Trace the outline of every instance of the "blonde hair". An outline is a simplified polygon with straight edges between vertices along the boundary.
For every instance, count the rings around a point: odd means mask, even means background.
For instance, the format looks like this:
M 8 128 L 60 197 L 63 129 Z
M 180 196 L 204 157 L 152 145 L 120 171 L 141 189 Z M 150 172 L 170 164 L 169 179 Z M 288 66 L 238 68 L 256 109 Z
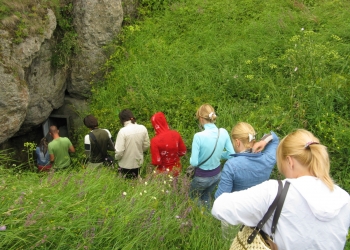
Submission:
M 319 143 L 319 139 L 315 137 L 312 133 L 303 129 L 299 129 L 289 134 L 281 140 L 276 152 L 277 158 L 277 166 L 280 172 L 283 172 L 282 161 L 288 156 L 290 156 L 297 160 L 300 164 L 309 170 L 311 174 L 315 176 L 324 182 L 332 192 L 334 188 L 334 183 L 332 179 L 329 174 L 330 169 L 330 165 L 329 156 L 327 150 L 325 146 Z
M 231 136 L 233 143 L 235 139 L 239 139 L 243 144 L 245 148 L 252 148 L 255 142 L 255 139 L 249 141 L 249 134 L 255 137 L 256 132 L 255 131 L 253 127 L 249 124 L 245 122 L 238 122 L 233 128 L 231 132 Z
M 197 119 L 202 118 L 213 123 L 216 121 L 217 116 L 216 116 L 214 108 L 209 104 L 204 104 L 197 110 L 196 115 L 196 117 Z

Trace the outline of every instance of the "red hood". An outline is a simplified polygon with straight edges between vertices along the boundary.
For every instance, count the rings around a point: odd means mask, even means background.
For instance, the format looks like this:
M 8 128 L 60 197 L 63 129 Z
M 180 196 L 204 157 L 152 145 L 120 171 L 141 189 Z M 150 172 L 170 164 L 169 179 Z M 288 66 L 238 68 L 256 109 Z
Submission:
M 166 120 L 165 116 L 162 112 L 158 112 L 152 116 L 151 121 L 157 135 L 169 130 L 170 129 Z

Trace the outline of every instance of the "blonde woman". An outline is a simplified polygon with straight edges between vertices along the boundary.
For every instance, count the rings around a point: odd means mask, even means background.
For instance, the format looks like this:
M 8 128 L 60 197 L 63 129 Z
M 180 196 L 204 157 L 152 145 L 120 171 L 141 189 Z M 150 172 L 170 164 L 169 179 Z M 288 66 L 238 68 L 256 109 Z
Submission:
M 229 193 L 246 189 L 261 183 L 269 179 L 272 170 L 276 162 L 276 150 L 279 142 L 279 138 L 274 132 L 264 135 L 262 139 L 257 143 L 255 137 L 256 133 L 253 127 L 248 123 L 240 122 L 234 126 L 231 133 L 231 137 L 235 152 L 232 158 L 225 162 L 218 188 L 215 194 L 215 198 L 219 197 L 222 193 Z M 265 148 L 263 152 L 255 152 L 262 150 L 260 149 Z
M 201 204 L 209 207 L 211 203 L 211 194 L 216 186 L 219 182 L 221 169 L 220 164 L 220 160 L 230 158 L 230 154 L 234 154 L 234 151 L 228 132 L 222 128 L 218 129 L 215 123 L 217 117 L 214 108 L 208 104 L 204 104 L 197 110 L 196 117 L 202 127 L 203 125 L 204 130 L 195 134 L 193 139 L 191 156 L 190 160 L 190 164 L 195 167 L 195 173 L 190 186 L 190 195 L 192 199 L 198 198 Z
M 289 181 L 290 185 L 279 219 L 274 240 L 280 250 L 287 249 L 343 249 L 350 224 L 350 199 L 349 194 L 334 183 L 329 174 L 330 164 L 327 150 L 311 132 L 301 129 L 293 132 L 282 139 L 277 149 L 277 165 L 279 170 L 286 178 L 283 182 Z M 212 212 L 213 216 L 232 225 L 242 224 L 253 227 L 257 225 L 276 196 L 278 187 L 277 181 L 269 180 L 246 190 L 223 194 L 215 200 Z M 263 226 L 263 232 L 271 235 L 271 229 L 272 217 Z

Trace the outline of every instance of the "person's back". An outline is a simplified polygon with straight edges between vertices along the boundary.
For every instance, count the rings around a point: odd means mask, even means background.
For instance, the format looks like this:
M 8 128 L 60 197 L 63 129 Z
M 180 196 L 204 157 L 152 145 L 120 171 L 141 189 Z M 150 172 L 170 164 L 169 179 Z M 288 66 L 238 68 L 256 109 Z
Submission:
M 114 147 L 113 143 L 111 139 L 111 133 L 106 129 L 102 129 L 98 128 L 98 120 L 92 115 L 87 115 L 83 121 L 85 126 L 90 129 L 90 133 L 84 136 L 84 140 L 85 154 L 89 157 L 89 161 L 88 166 L 91 167 L 96 167 L 101 166 L 105 159 L 108 154 L 107 150 L 114 151 Z
M 49 132 L 53 140 L 48 144 L 48 148 L 50 156 L 50 161 L 53 162 L 53 168 L 57 170 L 67 168 L 70 164 L 71 161 L 70 158 L 69 152 L 75 152 L 75 148 L 73 146 L 71 142 L 68 138 L 59 136 L 59 131 L 56 126 L 50 126 Z
M 344 248 L 350 224 L 350 197 L 348 193 L 333 183 L 329 173 L 330 167 L 329 158 L 327 150 L 311 132 L 299 129 L 282 139 L 277 149 L 277 165 L 279 170 L 286 178 L 283 182 L 289 182 L 290 184 L 281 212 L 278 222 L 274 240 L 280 250 L 288 249 L 292 250 L 297 249 L 337 250 Z M 218 219 L 233 225 L 243 224 L 250 227 L 255 227 L 262 218 L 277 195 L 278 184 L 277 180 L 270 180 L 246 190 L 223 194 L 215 200 L 212 213 Z M 264 232 L 271 235 L 272 216 L 263 227 Z
M 143 163 L 143 153 L 149 148 L 150 142 L 147 130 L 145 126 L 137 124 L 134 116 L 130 110 L 124 109 L 119 113 L 119 117 L 120 121 L 123 126 L 118 132 L 115 144 L 115 157 L 118 162 L 120 173 L 124 175 L 122 176 L 134 178 L 139 176 L 139 170 Z
M 233 158 L 229 159 L 225 164 L 222 172 L 220 182 L 217 190 L 215 194 L 215 198 L 219 197 L 222 193 L 238 191 L 246 189 L 261 183 L 269 179 L 271 173 L 273 168 L 276 163 L 276 151 L 279 141 L 278 136 L 273 132 L 264 136 L 261 141 L 255 143 L 255 129 L 249 124 L 244 122 L 240 122 L 233 127 L 231 134 L 232 139 L 235 151 L 240 153 L 232 154 Z M 262 143 L 264 142 L 266 146 L 263 152 L 252 152 L 257 145 Z
M 151 150 L 152 164 L 157 166 L 157 172 L 173 172 L 174 176 L 177 176 L 181 170 L 180 157 L 186 154 L 186 147 L 182 139 L 180 134 L 174 130 L 170 130 L 164 114 L 162 112 L 158 112 L 152 116 L 151 121 L 156 133 L 155 137 L 151 138 Z
M 278 221 L 277 228 L 274 240 L 280 250 L 286 249 L 291 250 L 299 249 L 336 250 L 343 249 L 350 224 L 350 197 L 345 191 L 337 186 L 334 187 L 334 191 L 330 191 L 328 187 L 319 179 L 312 176 L 305 176 L 295 179 L 287 179 L 282 182 L 287 181 L 291 183 Z M 261 184 L 240 192 L 226 193 L 222 194 L 215 202 L 212 212 L 215 217 L 223 219 L 233 225 L 242 223 L 247 226 L 255 227 L 264 215 L 276 196 L 278 187 L 278 182 L 272 179 Z M 263 227 L 264 232 L 271 235 L 272 216 Z M 223 206 L 227 207 L 230 212 L 218 212 L 218 208 Z M 236 201 L 243 201 L 238 207 Z
M 52 140 L 49 144 L 48 143 L 49 153 L 54 155 L 55 157 L 54 164 L 54 168 L 57 169 L 65 168 L 69 166 L 70 165 L 70 161 L 69 148 L 72 144 L 70 140 L 66 137 L 59 137 L 59 138 Z

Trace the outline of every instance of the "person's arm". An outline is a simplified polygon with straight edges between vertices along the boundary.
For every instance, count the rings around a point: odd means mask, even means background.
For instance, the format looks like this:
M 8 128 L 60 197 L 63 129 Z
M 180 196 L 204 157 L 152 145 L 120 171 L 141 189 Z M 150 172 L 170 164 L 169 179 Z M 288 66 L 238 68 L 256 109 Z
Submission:
M 113 143 L 111 134 L 109 130 L 105 129 L 106 133 L 107 132 L 109 139 L 107 142 L 107 150 L 111 151 L 115 151 L 115 147 Z
M 218 188 L 215 194 L 215 199 L 219 197 L 221 194 L 226 193 L 231 193 L 235 176 L 233 165 L 234 164 L 230 164 L 230 162 L 226 161 L 226 162 L 223 169 L 221 173 L 220 181 L 218 187 Z
M 54 163 L 54 158 L 55 160 L 54 154 L 50 154 L 50 162 L 53 163 Z
M 211 212 L 214 217 L 220 220 L 225 221 L 232 225 L 244 224 L 244 225 L 252 227 L 256 226 L 262 218 L 275 198 L 277 194 L 278 186 L 278 182 L 275 180 L 270 180 L 245 190 L 229 193 L 224 193 L 219 196 L 215 201 Z
M 84 144 L 85 154 L 88 158 L 90 156 L 91 150 L 91 146 L 90 139 L 89 135 L 86 135 L 84 138 Z
M 226 139 L 225 142 L 225 146 L 224 146 L 226 151 L 223 152 L 221 156 L 221 159 L 229 159 L 233 156 L 229 156 L 235 153 L 232 143 L 232 142 L 228 133 L 226 129 L 221 129 L 220 131 Z
M 261 152 L 266 146 L 269 142 L 273 140 L 273 136 L 270 132 L 269 134 L 265 134 L 260 140 L 260 141 L 254 143 L 253 147 L 252 148 L 252 152 L 257 153 L 257 152 Z
M 50 142 L 48 145 L 48 152 L 50 156 L 50 160 L 51 164 L 53 164 L 55 159 L 53 150 L 52 149 Z
M 151 141 L 150 145 L 151 147 L 150 146 L 151 150 L 151 153 L 152 165 L 157 166 L 161 164 L 161 158 L 159 150 L 157 144 L 155 142 L 154 137 Z
M 71 145 L 70 147 L 69 145 L 69 150 L 67 150 L 71 153 L 75 153 L 75 149 L 73 145 Z
M 120 160 L 123 156 L 125 149 L 125 142 L 123 132 L 122 133 L 121 129 L 117 135 L 115 146 L 115 156 L 116 160 Z
M 199 158 L 200 146 L 200 142 L 199 135 L 195 133 L 192 144 L 192 148 L 190 160 L 190 164 L 195 167 L 199 164 Z
M 150 141 L 147 129 L 145 127 L 145 135 L 143 145 L 143 151 L 145 152 L 150 146 Z
M 186 145 L 184 143 L 182 138 L 180 134 L 179 133 L 178 148 L 178 156 L 180 157 L 186 154 L 187 150 Z

